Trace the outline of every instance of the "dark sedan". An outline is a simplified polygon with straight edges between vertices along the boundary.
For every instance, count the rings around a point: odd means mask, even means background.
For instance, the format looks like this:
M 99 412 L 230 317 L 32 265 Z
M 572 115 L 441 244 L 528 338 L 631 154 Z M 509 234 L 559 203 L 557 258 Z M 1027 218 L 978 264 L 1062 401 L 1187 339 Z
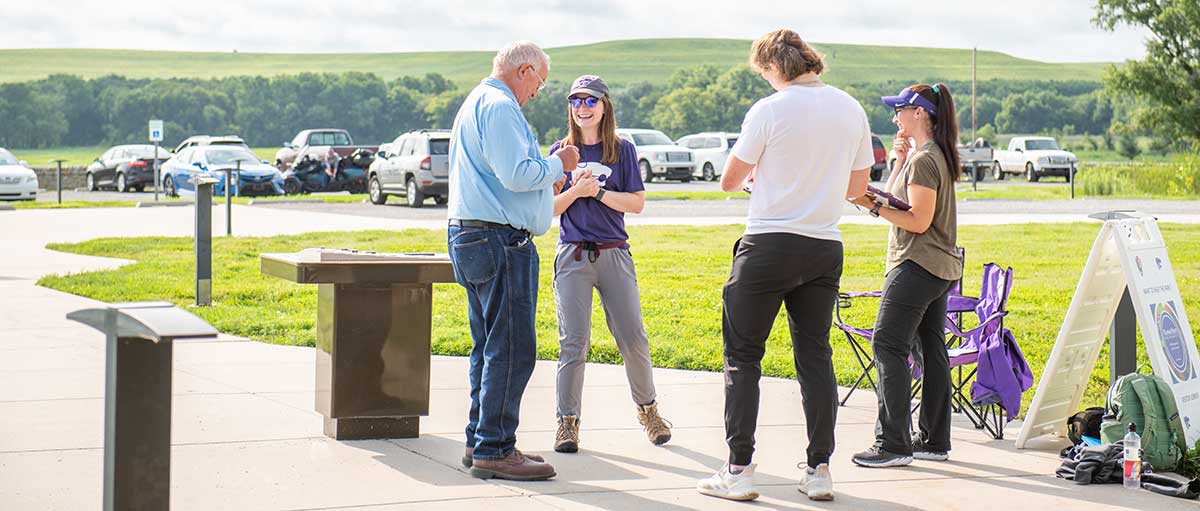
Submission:
M 86 175 L 87 189 L 93 191 L 103 188 L 114 188 L 120 192 L 135 190 L 141 192 L 148 185 L 154 185 L 154 175 L 155 145 L 121 145 L 112 147 L 88 166 Z M 159 147 L 157 155 L 159 167 L 173 155 L 168 149 Z

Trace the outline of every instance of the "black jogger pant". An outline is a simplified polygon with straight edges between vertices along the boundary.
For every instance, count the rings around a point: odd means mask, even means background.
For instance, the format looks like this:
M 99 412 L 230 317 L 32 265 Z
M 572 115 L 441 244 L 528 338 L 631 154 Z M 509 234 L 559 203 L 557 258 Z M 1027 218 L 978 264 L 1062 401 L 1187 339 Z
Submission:
M 807 464 L 813 467 L 828 462 L 834 448 L 834 430 L 838 405 L 829 334 L 843 263 L 842 243 L 787 233 L 746 234 L 735 246 L 731 275 L 723 290 L 723 328 L 725 376 L 725 421 L 730 464 L 749 465 L 752 459 L 759 404 L 759 383 L 765 346 L 781 304 L 786 306 L 793 347 L 794 364 L 800 386 L 808 433 Z
M 912 380 L 909 355 L 922 367 L 922 388 L 919 423 L 919 433 L 931 450 L 948 452 L 950 448 L 951 394 L 949 360 L 946 348 L 945 324 L 948 294 L 954 283 L 937 277 L 910 260 L 903 262 L 888 272 L 885 280 L 872 342 L 878 377 L 878 418 L 876 428 L 876 445 L 891 453 L 906 455 L 912 454 L 910 399 Z

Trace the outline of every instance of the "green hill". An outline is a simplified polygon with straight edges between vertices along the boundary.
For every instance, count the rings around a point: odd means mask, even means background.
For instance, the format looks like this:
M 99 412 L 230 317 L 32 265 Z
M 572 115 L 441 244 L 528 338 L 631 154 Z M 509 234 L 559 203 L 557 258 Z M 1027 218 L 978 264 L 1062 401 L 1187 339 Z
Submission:
M 90 78 L 113 74 L 142 78 L 194 77 L 207 78 L 240 75 L 272 75 L 308 72 L 372 72 L 386 79 L 437 72 L 464 86 L 475 82 L 490 71 L 491 51 L 323 54 L 234 53 L 72 49 L 0 49 L 0 83 L 36 80 L 58 72 Z M 665 80 L 675 69 L 710 64 L 726 67 L 746 62 L 751 41 L 727 39 L 645 39 L 617 41 L 547 49 L 552 58 L 552 80 L 565 81 L 584 73 L 600 74 L 612 83 Z M 887 79 L 930 80 L 969 80 L 971 75 L 971 50 L 814 43 L 827 58 L 827 80 L 836 84 L 879 81 Z M 1016 58 L 1002 53 L 981 51 L 978 55 L 978 79 L 1051 80 L 1099 80 L 1106 63 L 1048 63 Z

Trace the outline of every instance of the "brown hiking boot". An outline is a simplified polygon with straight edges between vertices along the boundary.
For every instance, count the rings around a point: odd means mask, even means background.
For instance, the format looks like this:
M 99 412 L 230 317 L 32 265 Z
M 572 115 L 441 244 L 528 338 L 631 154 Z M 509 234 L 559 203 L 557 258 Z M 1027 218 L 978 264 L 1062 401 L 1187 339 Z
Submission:
M 563 416 L 558 418 L 558 427 L 554 449 L 556 452 L 565 453 L 574 453 L 578 451 L 579 437 L 579 418 L 576 416 Z
M 482 479 L 489 479 L 494 478 L 521 481 L 533 481 L 549 479 L 556 475 L 555 469 L 547 463 L 535 461 L 515 449 L 504 458 L 493 460 L 473 460 L 473 465 L 470 470 L 470 474 L 474 477 Z
M 661 445 L 667 442 L 671 439 L 670 422 L 659 415 L 656 402 L 651 404 L 638 406 L 638 420 L 644 428 L 650 441 L 655 445 Z
M 473 454 L 474 448 L 467 447 L 460 463 L 466 468 L 471 468 L 473 464 Z M 543 457 L 538 455 L 525 455 L 522 453 L 528 459 L 538 462 L 543 462 L 545 461 Z M 521 452 L 518 449 L 517 452 Z

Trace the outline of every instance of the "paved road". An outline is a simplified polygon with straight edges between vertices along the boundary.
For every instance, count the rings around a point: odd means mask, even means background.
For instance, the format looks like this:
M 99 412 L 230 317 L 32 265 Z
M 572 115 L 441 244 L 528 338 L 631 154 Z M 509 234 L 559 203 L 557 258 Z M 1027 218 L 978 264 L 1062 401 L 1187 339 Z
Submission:
M 1155 215 L 1165 222 L 1200 223 L 1200 201 L 1178 201 L 1135 199 L 1087 199 L 1069 200 L 960 200 L 959 205 L 960 224 L 1032 223 L 1045 222 L 1053 223 L 1083 221 L 1091 213 L 1115 210 L 1135 210 Z M 628 216 L 629 223 L 738 223 L 745 219 L 749 200 L 741 197 L 722 200 L 668 200 L 650 199 L 643 214 Z M 422 222 L 446 219 L 446 208 L 429 202 L 424 208 L 414 209 L 403 205 L 403 198 L 393 196 L 387 205 L 378 206 L 367 203 L 346 203 L 330 204 L 314 202 L 263 204 L 259 207 L 281 210 L 303 211 Z M 151 192 L 125 193 L 106 191 L 91 192 L 71 190 L 63 192 L 63 200 L 122 201 L 154 202 Z M 698 192 L 719 191 L 719 183 L 694 181 L 690 183 L 668 182 L 647 184 L 647 190 L 653 192 Z M 871 223 L 863 210 L 847 205 L 843 209 L 845 223 Z M 1037 183 L 1016 185 L 1036 187 L 1062 187 L 1063 183 Z M 53 191 L 40 193 L 39 201 L 53 201 L 57 198 Z

